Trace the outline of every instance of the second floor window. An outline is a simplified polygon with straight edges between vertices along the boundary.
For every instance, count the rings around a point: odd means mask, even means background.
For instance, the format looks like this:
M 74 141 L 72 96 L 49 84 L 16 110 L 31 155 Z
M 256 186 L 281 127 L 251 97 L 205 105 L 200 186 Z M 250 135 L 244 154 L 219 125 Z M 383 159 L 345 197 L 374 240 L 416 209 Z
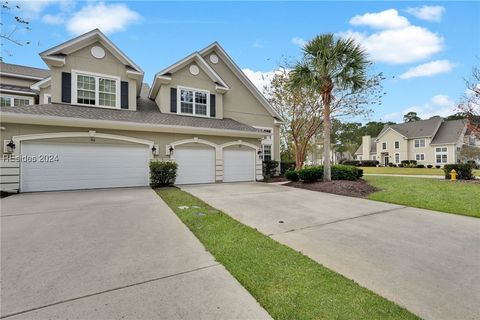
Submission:
M 190 89 L 180 88 L 180 113 L 196 115 L 203 116 L 208 116 L 208 96 L 209 96 L 208 92 L 200 91 Z
M 395 149 L 399 149 L 400 147 L 399 141 L 395 141 Z
M 78 104 L 90 106 L 106 107 L 111 108 L 120 108 L 119 97 L 119 79 L 110 78 L 103 76 L 77 73 L 75 77 L 76 83 L 76 98 L 74 101 Z
M 387 149 L 387 144 L 388 143 L 384 142 L 382 144 L 382 149 L 385 150 Z
M 424 148 L 425 146 L 425 139 L 416 139 L 415 138 L 414 143 L 415 148 Z
M 31 105 L 33 101 L 33 99 L 19 97 L 7 96 L 1 96 L 0 99 L 0 106 L 22 106 Z

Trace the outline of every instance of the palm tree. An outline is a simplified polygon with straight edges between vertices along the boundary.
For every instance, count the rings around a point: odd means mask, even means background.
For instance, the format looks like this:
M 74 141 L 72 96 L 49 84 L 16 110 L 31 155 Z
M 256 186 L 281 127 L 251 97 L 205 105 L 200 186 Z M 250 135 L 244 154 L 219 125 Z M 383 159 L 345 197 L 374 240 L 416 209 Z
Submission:
M 370 63 L 364 50 L 351 38 L 338 38 L 331 34 L 324 34 L 316 37 L 306 44 L 303 49 L 303 60 L 296 65 L 291 72 L 291 85 L 296 88 L 302 88 L 315 91 L 320 97 L 323 110 L 324 162 L 324 181 L 331 181 L 330 145 L 331 143 L 331 123 L 332 105 L 335 101 L 335 96 L 334 94 L 336 90 L 350 90 L 354 92 L 363 88 L 367 81 L 367 70 Z

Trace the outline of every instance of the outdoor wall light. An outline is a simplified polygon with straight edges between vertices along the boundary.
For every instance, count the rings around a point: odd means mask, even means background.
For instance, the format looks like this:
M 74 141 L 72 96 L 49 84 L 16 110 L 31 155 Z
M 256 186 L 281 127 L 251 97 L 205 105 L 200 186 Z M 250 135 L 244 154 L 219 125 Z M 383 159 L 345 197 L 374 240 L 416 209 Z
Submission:
M 152 153 L 155 154 L 156 150 L 157 150 L 154 144 L 151 149 Z
M 6 145 L 7 147 L 7 153 L 13 153 L 13 150 L 14 152 L 16 146 L 12 138 Z
M 170 154 L 172 154 L 174 150 L 173 146 L 170 146 L 169 150 Z

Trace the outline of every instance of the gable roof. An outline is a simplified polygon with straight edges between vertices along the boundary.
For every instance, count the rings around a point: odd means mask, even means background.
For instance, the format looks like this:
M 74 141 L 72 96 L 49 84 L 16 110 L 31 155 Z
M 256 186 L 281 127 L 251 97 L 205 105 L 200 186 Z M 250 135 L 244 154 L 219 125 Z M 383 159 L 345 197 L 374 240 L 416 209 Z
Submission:
M 60 60 L 70 53 L 77 51 L 99 40 L 114 56 L 128 67 L 129 67 L 135 72 L 143 74 L 143 70 L 126 55 L 108 38 L 97 28 L 86 33 L 40 53 L 40 56 L 45 60 L 52 59 L 56 59 Z
M 282 117 L 275 108 L 274 109 L 265 97 L 252 82 L 243 72 L 240 68 L 226 52 L 217 41 L 216 41 L 211 44 L 198 52 L 201 56 L 211 51 L 215 50 L 218 55 L 219 55 L 229 68 L 241 81 L 247 88 L 261 103 L 271 115 L 280 121 L 284 121 Z
M 8 76 L 27 79 L 38 80 L 44 79 L 50 75 L 50 70 L 46 69 L 37 68 L 20 65 L 0 62 L 0 75 Z
M 431 143 L 433 145 L 443 144 L 456 143 L 458 142 L 461 136 L 466 130 L 467 121 L 463 119 L 458 120 L 444 121 L 441 125 Z
M 170 78 L 171 74 L 183 68 L 192 62 L 196 62 L 199 67 L 208 75 L 211 80 L 219 86 L 219 89 L 223 89 L 225 91 L 230 89 L 228 85 L 224 81 L 210 66 L 200 55 L 197 51 L 188 56 L 155 74 L 154 80 L 152 84 L 152 88 L 150 89 L 149 96 L 150 98 L 154 99 L 158 92 L 159 86 L 158 87 L 159 81 L 157 80 L 161 78 L 165 79 Z
M 422 120 L 404 123 L 392 125 L 386 125 L 382 130 L 376 139 L 379 139 L 388 129 L 392 129 L 402 135 L 406 138 L 409 139 L 421 137 L 434 137 L 437 131 L 442 123 L 443 119 L 437 116 L 426 120 Z

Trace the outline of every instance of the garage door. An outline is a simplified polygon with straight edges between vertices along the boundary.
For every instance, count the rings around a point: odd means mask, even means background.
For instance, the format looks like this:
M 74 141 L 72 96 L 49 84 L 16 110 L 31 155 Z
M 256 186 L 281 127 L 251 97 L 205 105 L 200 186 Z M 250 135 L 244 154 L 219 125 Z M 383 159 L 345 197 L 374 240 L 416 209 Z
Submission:
M 241 147 L 233 149 L 225 149 L 223 153 L 223 159 L 224 163 L 223 168 L 224 175 L 223 182 L 249 181 L 255 181 L 255 152 L 252 148 Z
M 77 143 L 66 144 L 62 143 L 44 143 L 22 142 L 21 147 L 21 154 L 36 157 L 35 161 L 21 161 L 21 192 L 38 191 L 66 190 L 100 188 L 142 186 L 149 186 L 149 172 L 148 165 L 150 154 L 148 147 L 144 145 L 136 145 Z M 51 159 L 45 156 L 42 160 L 42 155 L 52 155 Z
M 190 184 L 211 183 L 215 183 L 215 149 L 206 147 L 177 147 L 174 151 L 174 158 L 178 165 L 176 184 Z

